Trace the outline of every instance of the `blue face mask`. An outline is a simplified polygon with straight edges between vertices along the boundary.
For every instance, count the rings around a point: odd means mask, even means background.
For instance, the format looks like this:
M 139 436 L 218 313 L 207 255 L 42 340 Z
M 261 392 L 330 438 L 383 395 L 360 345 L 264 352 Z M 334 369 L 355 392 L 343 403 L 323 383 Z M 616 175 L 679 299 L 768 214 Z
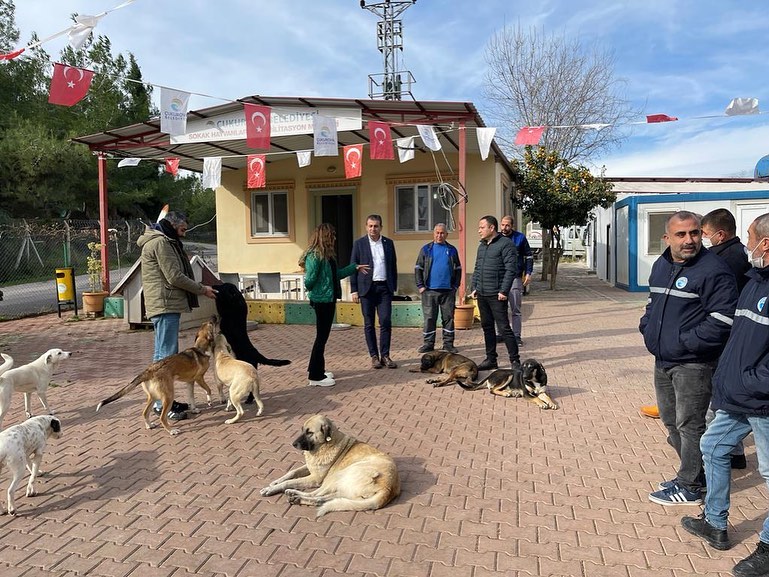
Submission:
M 744 246 L 744 251 L 752 267 L 759 269 L 763 268 L 767 265 L 764 264 L 764 256 L 767 251 L 762 252 L 762 254 L 758 257 L 754 257 L 754 253 L 758 247 L 758 244 L 752 251 L 745 247 Z M 759 244 L 765 239 L 760 239 Z

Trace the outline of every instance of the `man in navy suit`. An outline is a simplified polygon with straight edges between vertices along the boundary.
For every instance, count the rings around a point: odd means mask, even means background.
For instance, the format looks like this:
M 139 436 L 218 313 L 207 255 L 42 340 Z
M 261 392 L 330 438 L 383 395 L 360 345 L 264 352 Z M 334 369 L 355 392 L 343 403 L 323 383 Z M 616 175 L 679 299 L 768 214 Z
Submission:
M 378 369 L 384 366 L 393 369 L 398 365 L 390 359 L 392 298 L 397 289 L 397 259 L 393 241 L 381 235 L 382 220 L 380 215 L 372 214 L 367 217 L 366 226 L 367 234 L 354 242 L 350 262 L 369 265 L 369 274 L 359 272 L 351 276 L 351 296 L 354 302 L 360 302 L 364 321 L 364 332 L 371 361 L 371 368 Z M 379 346 L 378 348 L 375 325 L 375 313 L 379 317 L 380 331 Z

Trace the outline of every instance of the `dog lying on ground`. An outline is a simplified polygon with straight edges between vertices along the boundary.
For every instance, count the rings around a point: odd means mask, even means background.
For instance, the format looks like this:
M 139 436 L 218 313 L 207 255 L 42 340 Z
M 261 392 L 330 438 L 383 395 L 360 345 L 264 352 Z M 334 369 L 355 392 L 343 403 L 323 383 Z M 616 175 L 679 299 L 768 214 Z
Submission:
M 0 471 L 4 465 L 11 470 L 12 478 L 7 491 L 7 513 L 14 516 L 16 512 L 13 494 L 25 472 L 25 468 L 30 470 L 30 476 L 27 486 L 26 493 L 27 497 L 36 495 L 34 485 L 40 466 L 48 437 L 59 438 L 61 434 L 61 423 L 56 417 L 49 415 L 34 417 L 0 432 Z
M 558 409 L 557 405 L 547 393 L 547 375 L 543 365 L 534 359 L 527 359 L 521 365 L 521 369 L 498 369 L 489 374 L 486 378 L 479 382 L 466 384 L 461 382 L 458 384 L 465 390 L 476 390 L 486 386 L 492 394 L 509 398 L 514 397 L 522 397 L 533 403 L 541 409 Z
M 226 339 L 222 333 L 215 337 L 214 356 L 214 374 L 219 383 L 227 384 L 229 388 L 229 398 L 226 411 L 234 407 L 236 412 L 234 417 L 226 420 L 225 424 L 232 424 L 238 421 L 244 413 L 242 400 L 250 394 L 254 396 L 258 408 L 257 417 L 262 414 L 264 406 L 259 394 L 260 383 L 257 371 L 251 364 L 235 359 L 232 355 Z
M 447 376 L 441 379 L 429 379 L 425 382 L 433 384 L 434 387 L 442 387 L 453 383 L 468 382 L 473 382 L 478 376 L 478 368 L 475 362 L 468 358 L 458 354 L 445 351 L 432 351 L 422 355 L 419 369 L 411 369 L 410 372 L 418 372 L 440 374 L 446 374 Z
M 211 402 L 211 389 L 205 381 L 204 376 L 210 365 L 210 354 L 213 349 L 215 323 L 213 319 L 202 324 L 196 335 L 194 346 L 171 356 L 153 363 L 144 371 L 134 378 L 129 384 L 98 404 L 97 411 L 103 406 L 124 396 L 141 383 L 147 397 L 147 403 L 142 414 L 147 430 L 155 426 L 150 424 L 149 417 L 154 401 L 159 399 L 162 404 L 160 419 L 161 425 L 172 435 L 178 434 L 180 430 L 169 427 L 168 414 L 174 399 L 174 384 L 176 380 L 187 383 L 189 398 L 190 410 L 195 413 L 199 412 L 195 404 L 194 393 L 194 384 L 197 383 L 206 393 L 209 406 Z M 217 383 L 220 401 L 225 402 L 222 384 Z
M 33 361 L 25 365 L 7 370 L 0 377 L 0 429 L 5 415 L 10 407 L 12 394 L 15 391 L 24 393 L 24 399 L 25 411 L 27 418 L 32 417 L 32 393 L 36 393 L 46 412 L 50 414 L 54 412 L 49 406 L 47 399 L 47 389 L 50 383 L 54 371 L 61 360 L 69 358 L 72 353 L 56 348 L 49 350 Z
M 290 503 L 318 506 L 317 517 L 336 511 L 362 511 L 382 508 L 400 494 L 400 481 L 395 463 L 391 457 L 375 448 L 339 431 L 331 420 L 321 415 L 314 415 L 304 422 L 302 432 L 293 443 L 294 447 L 304 451 L 305 465 L 290 471 L 259 491 L 264 497 L 284 492 Z

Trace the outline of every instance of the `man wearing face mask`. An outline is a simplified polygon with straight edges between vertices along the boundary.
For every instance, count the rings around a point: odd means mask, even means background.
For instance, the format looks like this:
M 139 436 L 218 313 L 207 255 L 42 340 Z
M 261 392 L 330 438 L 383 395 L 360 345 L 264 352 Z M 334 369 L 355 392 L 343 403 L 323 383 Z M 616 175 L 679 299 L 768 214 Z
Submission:
M 740 295 L 731 333 L 713 378 L 712 406 L 717 414 L 700 441 L 708 490 L 705 499 L 704 514 L 698 517 L 684 517 L 681 524 L 688 532 L 700 537 L 716 549 L 725 550 L 731 547 L 727 532 L 727 521 L 730 504 L 730 455 L 736 445 L 753 431 L 758 459 L 758 470 L 769 486 L 769 267 L 769 213 L 757 217 L 748 229 L 746 252 L 753 268 L 747 275 L 751 278 Z M 769 516 L 763 523 L 756 551 L 735 565 L 732 573 L 737 577 L 756 577 L 769 575 Z
M 734 276 L 723 260 L 707 250 L 701 250 L 700 216 L 688 211 L 679 211 L 668 219 L 663 237 L 668 247 L 654 263 L 649 279 L 650 294 L 645 313 L 640 321 L 639 328 L 647 348 L 655 357 L 654 386 L 661 419 L 668 432 L 668 443 L 675 449 L 680 461 L 675 478 L 660 483 L 659 490 L 649 494 L 650 501 L 664 505 L 695 505 L 700 503 L 704 479 L 700 439 L 705 430 L 705 416 L 710 402 L 712 374 L 730 332 L 737 298 L 737 291 Z
M 701 225 L 702 237 L 702 244 L 724 260 L 733 272 L 737 280 L 738 293 L 747 284 L 748 280 L 746 274 L 751 268 L 745 254 L 745 247 L 736 234 L 736 223 L 734 217 L 728 209 L 716 209 L 706 214 L 702 219 Z

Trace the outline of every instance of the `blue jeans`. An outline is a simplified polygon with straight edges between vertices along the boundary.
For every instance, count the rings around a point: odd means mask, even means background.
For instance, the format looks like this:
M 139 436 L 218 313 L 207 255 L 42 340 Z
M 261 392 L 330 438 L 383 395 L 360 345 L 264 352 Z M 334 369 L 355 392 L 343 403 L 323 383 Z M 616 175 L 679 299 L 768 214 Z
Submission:
M 370 357 L 382 357 L 390 355 L 391 333 L 392 293 L 385 282 L 374 282 L 366 295 L 360 297 L 361 308 L 364 321 L 364 333 Z M 379 316 L 380 332 L 379 349 L 377 345 L 377 340 L 375 322 L 375 314 Z
M 701 446 L 707 482 L 704 511 L 708 523 L 719 529 L 726 529 L 730 502 L 731 462 L 731 452 L 752 430 L 758 459 L 758 470 L 769 487 L 769 417 L 740 414 L 717 410 L 715 418 L 709 425 L 701 440 Z M 769 543 L 769 516 L 764 522 L 759 537 L 763 543 Z
M 178 352 L 178 339 L 180 324 L 180 313 L 164 313 L 153 316 L 151 319 L 154 327 L 154 354 L 153 361 L 161 360 Z
M 680 459 L 680 465 L 676 476 L 679 483 L 687 489 L 695 492 L 701 489 L 704 478 L 702 456 L 700 449 L 700 440 L 705 430 L 705 416 L 711 400 L 712 385 L 711 381 L 715 363 L 688 363 L 666 368 L 655 365 L 654 383 L 660 417 L 668 432 L 668 442 L 676 451 Z

